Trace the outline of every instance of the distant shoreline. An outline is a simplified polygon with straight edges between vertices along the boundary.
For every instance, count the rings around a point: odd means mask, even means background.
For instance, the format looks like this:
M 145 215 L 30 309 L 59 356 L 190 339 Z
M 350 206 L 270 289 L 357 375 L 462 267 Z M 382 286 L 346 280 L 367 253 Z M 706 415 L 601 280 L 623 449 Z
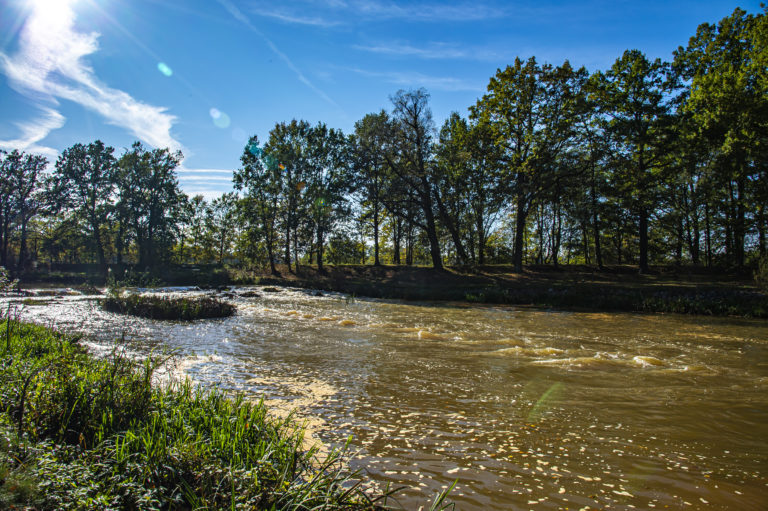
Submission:
M 514 273 L 511 266 L 495 265 L 469 269 L 451 268 L 442 271 L 416 266 L 326 265 L 321 273 L 316 266 L 302 266 L 290 273 L 286 267 L 278 267 L 279 275 L 214 266 L 196 267 L 171 267 L 143 277 L 147 282 L 142 287 L 157 285 L 190 285 L 213 289 L 236 285 L 286 286 L 337 292 L 363 297 L 425 301 L 448 301 L 542 307 L 576 311 L 670 313 L 761 318 L 768 318 L 768 295 L 758 290 L 747 273 L 728 272 L 695 267 L 655 267 L 650 274 L 641 275 L 631 266 L 613 266 L 602 269 L 586 266 L 530 266 L 522 273 Z M 43 273 L 22 280 L 21 287 L 30 289 L 54 286 L 104 285 L 103 278 L 94 272 L 68 273 L 60 272 L 47 279 Z

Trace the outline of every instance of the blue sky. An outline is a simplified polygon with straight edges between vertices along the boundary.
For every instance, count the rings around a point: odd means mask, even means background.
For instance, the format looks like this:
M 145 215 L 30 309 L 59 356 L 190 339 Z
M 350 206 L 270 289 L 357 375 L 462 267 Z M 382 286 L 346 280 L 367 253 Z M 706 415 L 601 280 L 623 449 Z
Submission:
M 701 22 L 717 22 L 739 6 L 750 12 L 759 12 L 759 0 L 736 3 L 709 0 L 685 1 L 562 0 L 512 1 L 477 0 L 462 2 L 371 0 L 314 0 L 281 2 L 258 0 L 0 0 L 0 148 L 42 153 L 52 161 L 69 145 L 101 139 L 121 152 L 136 139 L 151 147 L 172 147 L 186 155 L 178 176 L 185 192 L 212 197 L 231 189 L 231 177 L 248 137 L 256 133 L 263 142 L 276 122 L 298 118 L 351 132 L 354 122 L 370 112 L 390 107 L 389 96 L 399 89 L 424 87 L 431 93 L 431 104 L 438 127 L 451 111 L 465 112 L 481 96 L 491 76 L 519 56 L 560 65 L 565 58 L 592 71 L 607 68 L 627 48 L 638 48 L 650 57 L 671 58 L 672 50 L 686 43 Z

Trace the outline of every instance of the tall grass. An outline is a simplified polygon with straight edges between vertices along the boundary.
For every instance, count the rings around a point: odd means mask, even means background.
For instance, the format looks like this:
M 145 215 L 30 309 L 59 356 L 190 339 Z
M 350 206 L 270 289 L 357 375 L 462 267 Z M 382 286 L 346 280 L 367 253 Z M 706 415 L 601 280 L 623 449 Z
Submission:
M 369 497 L 344 466 L 342 452 L 336 449 L 319 462 L 314 448 L 306 450 L 302 448 L 303 432 L 291 419 L 271 418 L 262 403 L 251 403 L 241 398 L 229 399 L 217 391 L 206 391 L 185 382 L 160 388 L 152 385 L 153 375 L 163 361 L 157 358 L 135 361 L 116 351 L 104 359 L 91 357 L 74 339 L 48 329 L 7 319 L 0 326 L 0 508 L 51 510 L 99 509 L 195 510 L 214 509 L 344 509 L 381 509 L 389 494 Z M 437 506 L 445 505 L 444 496 Z

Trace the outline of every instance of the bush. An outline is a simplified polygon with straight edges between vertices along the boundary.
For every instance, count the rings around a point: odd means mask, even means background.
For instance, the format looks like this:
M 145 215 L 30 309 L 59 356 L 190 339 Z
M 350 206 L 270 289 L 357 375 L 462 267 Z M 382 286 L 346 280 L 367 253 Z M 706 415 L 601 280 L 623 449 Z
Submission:
M 758 263 L 758 267 L 754 274 L 754 278 L 755 282 L 759 289 L 764 292 L 768 291 L 768 256 L 763 256 Z
M 102 306 L 107 311 L 155 319 L 168 320 L 183 320 L 187 321 L 199 319 L 220 318 L 232 316 L 236 309 L 234 305 L 211 297 L 191 297 L 175 298 L 155 296 L 137 295 L 122 296 L 117 293 L 113 293 L 102 301 Z

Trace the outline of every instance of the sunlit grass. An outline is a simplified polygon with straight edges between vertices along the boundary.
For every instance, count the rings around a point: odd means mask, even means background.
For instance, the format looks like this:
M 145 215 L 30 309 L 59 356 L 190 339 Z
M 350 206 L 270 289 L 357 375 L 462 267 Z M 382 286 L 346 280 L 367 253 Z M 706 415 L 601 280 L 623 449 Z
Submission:
M 333 450 L 319 459 L 316 448 L 304 449 L 302 429 L 290 418 L 273 418 L 262 403 L 254 403 L 192 386 L 188 381 L 164 387 L 152 386 L 153 375 L 163 361 L 157 357 L 135 362 L 117 351 L 100 360 L 88 354 L 74 339 L 42 327 L 6 320 L 0 326 L 0 508 L 71 509 L 152 509 L 177 510 L 204 509 L 380 509 L 390 495 L 386 493 L 373 497 L 343 464 L 343 451 Z M 444 493 L 435 498 L 435 510 L 447 506 Z

